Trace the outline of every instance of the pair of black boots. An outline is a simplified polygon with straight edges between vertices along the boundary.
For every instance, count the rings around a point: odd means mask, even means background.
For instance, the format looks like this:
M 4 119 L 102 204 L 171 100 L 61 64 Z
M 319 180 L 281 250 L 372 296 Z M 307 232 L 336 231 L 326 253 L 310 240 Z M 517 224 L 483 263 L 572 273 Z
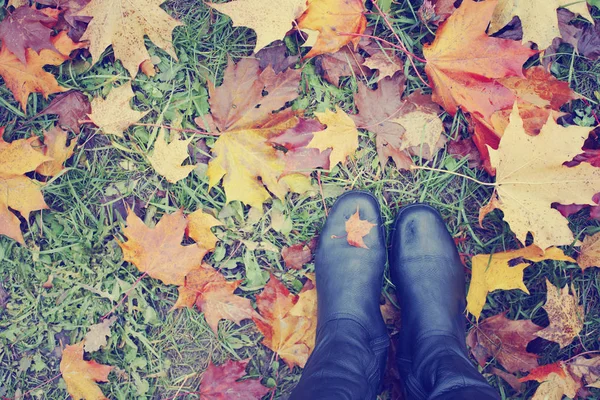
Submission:
M 372 195 L 362 192 L 350 192 L 340 197 L 332 209 L 321 234 L 315 262 L 318 303 L 318 328 L 315 348 L 305 367 L 302 378 L 291 396 L 291 400 L 334 399 L 376 399 L 386 364 L 389 340 L 379 303 L 387 254 L 385 235 L 378 203 Z M 429 205 L 416 204 L 402 208 L 396 220 L 391 242 L 390 259 L 391 274 L 401 305 L 401 334 L 397 362 L 404 381 L 407 400 L 437 399 L 499 399 L 498 395 L 477 370 L 468 358 L 465 340 L 465 286 L 464 271 L 453 240 L 438 212 Z M 377 224 L 364 239 L 368 249 L 350 246 L 345 239 L 345 223 L 359 209 L 360 219 Z

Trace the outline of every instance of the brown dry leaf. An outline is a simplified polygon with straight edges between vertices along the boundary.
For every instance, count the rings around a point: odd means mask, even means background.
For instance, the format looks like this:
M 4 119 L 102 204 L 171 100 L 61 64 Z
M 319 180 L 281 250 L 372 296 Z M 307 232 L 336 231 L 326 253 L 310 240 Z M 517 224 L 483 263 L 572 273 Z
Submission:
M 538 136 L 530 136 L 524 132 L 523 123 L 516 103 L 508 126 L 497 150 L 489 149 L 492 168 L 496 169 L 496 191 L 498 199 L 494 207 L 503 210 L 505 220 L 520 241 L 524 244 L 529 231 L 533 235 L 534 243 L 543 249 L 555 245 L 569 245 L 575 241 L 567 220 L 556 210 L 551 208 L 551 203 L 570 204 L 596 204 L 592 199 L 597 192 L 600 185 L 600 170 L 586 163 L 570 168 L 562 165 L 581 153 L 581 149 L 591 129 L 577 126 L 561 127 L 551 117 Z
M 90 326 L 86 335 L 84 339 L 84 350 L 87 352 L 93 352 L 98 350 L 103 347 L 107 345 L 107 337 L 111 337 L 111 332 L 110 328 L 117 319 L 117 316 L 113 316 L 109 318 L 104 320 L 100 323 Z
M 312 261 L 313 257 L 313 252 L 317 245 L 317 238 L 313 238 L 308 242 L 299 243 L 295 245 L 290 246 L 286 246 L 282 249 L 281 253 L 286 267 L 292 269 L 301 270 L 304 265 Z
M 345 227 L 347 234 L 347 239 L 348 243 L 352 246 L 357 247 L 368 249 L 368 248 L 364 242 L 364 237 L 377 225 L 366 220 L 361 220 L 358 207 L 356 213 L 351 216 L 346 222 Z
M 593 23 L 594 21 L 589 12 L 587 5 L 585 1 L 575 2 L 568 0 L 499 0 L 492 17 L 489 32 L 491 34 L 496 33 L 509 23 L 517 15 L 520 19 L 523 31 L 523 43 L 531 42 L 536 43 L 541 50 L 548 48 L 552 43 L 554 39 L 561 36 L 557 12 L 558 7 L 564 7 L 572 12 L 580 15 Z M 545 23 L 540 23 L 540 21 L 545 21 Z
M 254 378 L 242 379 L 246 374 L 246 367 L 250 360 L 237 361 L 229 360 L 222 365 L 217 366 L 210 362 L 207 369 L 202 375 L 200 382 L 199 400 L 252 400 L 261 399 L 271 390 L 261 385 L 260 379 Z
M 455 4 L 458 2 L 455 0 L 424 0 L 424 1 L 421 7 L 418 11 L 419 18 L 425 23 L 431 22 L 436 25 L 438 25 L 445 21 L 456 9 Z
M 583 270 L 592 267 L 596 267 L 600 266 L 600 233 L 593 234 L 595 235 L 585 237 L 581 246 L 580 253 L 577 259 L 577 262 L 582 269 Z
M 288 129 L 295 127 L 300 121 L 289 108 L 274 114 L 297 96 L 301 71 L 289 69 L 277 75 L 270 66 L 261 72 L 257 59 L 243 59 L 236 65 L 230 63 L 225 72 L 223 84 L 217 88 L 209 84 L 212 126 L 221 134 L 212 149 L 213 156 L 207 171 L 210 187 L 214 186 L 222 180 L 228 202 L 238 200 L 259 209 L 264 202 L 271 198 L 271 193 L 278 198 L 283 198 L 289 191 L 302 192 L 310 188 L 310 180 L 300 174 L 294 174 L 283 177 L 286 162 L 276 149 L 271 145 L 270 140 Z
M 106 99 L 100 97 L 93 99 L 91 106 L 93 112 L 87 116 L 91 121 L 102 130 L 104 134 L 110 134 L 122 137 L 125 130 L 135 123 L 142 119 L 148 112 L 142 112 L 133 110 L 129 104 L 134 95 L 130 81 L 125 84 L 111 90 Z
M 81 39 L 83 41 L 89 41 L 93 64 L 97 62 L 108 46 L 112 45 L 116 60 L 121 60 L 122 64 L 132 77 L 136 76 L 141 64 L 151 58 L 145 46 L 144 39 L 146 35 L 156 45 L 164 50 L 175 59 L 177 59 L 171 39 L 174 28 L 183 25 L 171 17 L 160 7 L 164 0 L 91 0 L 89 4 L 72 16 L 77 17 L 93 17 Z
M 317 71 L 323 75 L 324 79 L 335 86 L 339 87 L 341 77 L 350 76 L 355 76 L 358 78 L 370 76 L 371 72 L 364 64 L 364 58 L 360 53 L 352 51 L 348 45 L 336 52 L 331 54 L 324 54 L 316 59 L 316 63 Z
M 9 51 L 3 43 L 0 53 L 0 74 L 4 79 L 6 85 L 11 91 L 16 99 L 20 104 L 23 110 L 26 110 L 28 98 L 31 93 L 41 93 L 46 99 L 51 94 L 69 90 L 60 86 L 53 75 L 47 72 L 43 69 L 45 65 L 59 65 L 68 60 L 71 52 L 87 46 L 85 43 L 75 43 L 68 37 L 66 32 L 62 31 L 56 36 L 52 37 L 51 41 L 58 52 L 46 49 L 41 50 L 39 54 L 29 48 L 26 53 L 27 63 L 21 63 L 16 56 Z
M 472 257 L 472 276 L 467 298 L 467 310 L 478 319 L 485 304 L 488 293 L 497 290 L 506 290 L 519 289 L 529 294 L 529 292 L 523 281 L 523 270 L 532 265 L 524 260 L 534 263 L 546 260 L 575 261 L 564 254 L 559 248 L 550 248 L 545 251 L 534 245 L 522 249 L 492 254 L 480 254 Z M 510 264 L 514 260 L 519 261 L 517 265 Z
M 313 31 L 318 31 L 319 33 L 310 51 L 304 58 L 309 58 L 326 53 L 335 53 L 344 46 L 351 43 L 356 46 L 360 40 L 360 36 L 352 36 L 352 34 L 363 34 L 366 28 L 367 22 L 365 15 L 365 9 L 363 0 L 308 0 L 308 8 L 304 14 L 298 19 L 298 28 Z
M 62 93 L 56 96 L 51 102 L 39 115 L 57 114 L 59 117 L 59 124 L 61 127 L 70 129 L 79 135 L 80 131 L 80 120 L 86 119 L 87 114 L 91 113 L 91 105 L 86 95 L 78 91 L 73 90 L 66 93 Z
M 403 71 L 403 63 L 397 56 L 390 52 L 378 51 L 365 60 L 362 65 L 370 69 L 379 71 L 377 82 L 378 82 L 387 77 L 392 77 L 399 71 Z
M 331 169 L 339 163 L 345 164 L 347 157 L 352 156 L 358 148 L 358 131 L 354 122 L 341 108 L 336 107 L 336 111 L 327 110 L 323 113 L 315 113 L 315 115 L 321 123 L 327 126 L 325 130 L 314 133 L 314 137 L 307 146 L 309 148 L 314 148 L 318 149 L 322 152 L 331 149 L 330 160 Z
M 69 395 L 75 400 L 108 400 L 102 392 L 96 382 L 107 382 L 109 373 L 114 367 L 99 364 L 94 361 L 85 361 L 83 357 L 84 353 L 84 340 L 74 345 L 67 345 L 63 351 L 60 366 L 60 370 L 65 381 Z
M 161 129 L 161 133 L 157 138 L 154 144 L 154 151 L 148 158 L 155 171 L 160 175 L 166 178 L 168 182 L 175 183 L 186 178 L 196 167 L 196 165 L 181 165 L 185 160 L 189 158 L 188 149 L 189 144 L 193 141 L 193 137 L 186 140 L 182 140 L 176 138 L 168 143 L 169 135 L 166 129 Z
M 584 307 L 579 305 L 579 298 L 569 294 L 569 290 L 568 285 L 561 289 L 554 286 L 546 279 L 547 293 L 547 301 L 543 308 L 547 312 L 550 323 L 548 327 L 537 333 L 539 337 L 558 343 L 561 349 L 571 343 L 579 334 L 583 328 L 584 318 Z
M 33 180 L 23 174 L 33 171 L 41 165 L 52 160 L 35 149 L 32 144 L 38 141 L 37 137 L 16 140 L 10 143 L 5 142 L 2 138 L 4 128 L 0 128 L 0 234 L 9 237 L 24 245 L 24 239 L 21 232 L 19 219 L 9 208 L 20 213 L 27 220 L 32 211 L 48 209 L 41 191 L 41 183 Z
M 74 149 L 76 145 L 76 140 L 72 140 L 72 144 L 67 147 L 68 133 L 57 127 L 53 127 L 52 129 L 44 132 L 44 141 L 42 151 L 43 154 L 52 159 L 51 161 L 47 161 L 37 167 L 36 172 L 42 175 L 49 176 L 54 176 L 64 169 L 64 164 L 74 153 Z
M 133 264 L 141 271 L 156 279 L 160 280 L 166 284 L 184 285 L 186 275 L 195 268 L 199 267 L 207 251 L 196 245 L 185 246 L 181 245 L 187 225 L 187 221 L 181 210 L 171 214 L 165 214 L 154 228 L 149 228 L 137 217 L 133 211 L 129 210 L 127 220 L 127 226 L 122 231 L 128 242 L 117 242 L 123 251 L 124 260 Z
M 316 327 L 316 308 L 314 304 L 316 296 L 316 289 L 307 289 L 302 297 L 292 295 L 284 285 L 272 275 L 270 280 L 260 294 L 256 296 L 256 302 L 260 316 L 255 316 L 254 321 L 258 329 L 264 335 L 263 344 L 278 354 L 291 369 L 295 364 L 303 368 L 314 347 L 314 335 Z
M 212 252 L 215 249 L 218 238 L 212 233 L 211 228 L 224 225 L 221 222 L 211 215 L 200 209 L 187 216 L 188 222 L 187 234 L 202 248 Z
M 237 0 L 222 4 L 207 3 L 213 8 L 227 15 L 232 19 L 234 27 L 239 26 L 249 27 L 256 32 L 257 39 L 254 51 L 257 52 L 276 40 L 283 40 L 287 32 L 293 28 L 293 22 L 305 12 L 307 8 L 307 0 L 280 0 L 276 4 L 262 0 Z
M 516 321 L 507 319 L 505 312 L 486 319 L 471 329 L 467 338 L 467 344 L 471 349 L 471 353 L 481 367 L 485 367 L 489 359 L 495 359 L 510 373 L 530 371 L 538 366 L 538 355 L 526 351 L 528 343 L 537 338 L 536 333 L 543 329 L 529 320 L 520 320 Z

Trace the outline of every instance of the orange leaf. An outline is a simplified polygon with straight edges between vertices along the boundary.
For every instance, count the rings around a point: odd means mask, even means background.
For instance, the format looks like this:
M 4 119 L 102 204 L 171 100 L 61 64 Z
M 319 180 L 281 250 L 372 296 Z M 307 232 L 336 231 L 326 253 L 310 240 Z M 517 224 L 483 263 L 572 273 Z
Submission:
M 123 234 L 129 240 L 125 242 L 118 242 L 123 251 L 124 260 L 132 263 L 141 271 L 156 279 L 160 280 L 166 284 L 184 285 L 186 275 L 195 268 L 201 265 L 202 260 L 206 254 L 205 250 L 196 245 L 185 246 L 181 245 L 187 225 L 187 222 L 181 210 L 169 215 L 164 215 L 155 228 L 149 228 L 129 209 L 127 220 L 127 227 L 123 229 Z
M 49 176 L 54 176 L 64 169 L 63 165 L 74 153 L 74 149 L 76 145 L 76 140 L 72 140 L 71 145 L 67 147 L 68 133 L 58 127 L 54 127 L 48 131 L 44 132 L 44 145 L 42 153 L 52 159 L 52 161 L 47 161 L 36 168 L 36 172 L 42 175 Z
M 74 400 L 78 400 L 82 399 L 89 400 L 102 400 L 107 399 L 103 394 L 96 382 L 107 382 L 109 374 L 113 367 L 99 364 L 94 361 L 84 361 L 83 354 L 84 340 L 74 345 L 67 345 L 64 350 L 60 365 L 60 370 L 67 386 L 67 390 Z
M 298 19 L 298 28 L 320 32 L 312 48 L 305 58 L 309 58 L 326 53 L 334 53 L 341 49 L 345 45 L 352 43 L 356 46 L 360 40 L 360 36 L 352 36 L 352 34 L 363 34 L 366 28 L 367 22 L 364 14 L 365 10 L 363 0 L 308 0 L 308 10 Z
M 358 207 L 356 213 L 351 216 L 346 222 L 345 227 L 347 234 L 347 239 L 348 243 L 352 246 L 357 247 L 368 249 L 368 248 L 364 242 L 364 237 L 377 225 L 365 220 L 361 220 Z

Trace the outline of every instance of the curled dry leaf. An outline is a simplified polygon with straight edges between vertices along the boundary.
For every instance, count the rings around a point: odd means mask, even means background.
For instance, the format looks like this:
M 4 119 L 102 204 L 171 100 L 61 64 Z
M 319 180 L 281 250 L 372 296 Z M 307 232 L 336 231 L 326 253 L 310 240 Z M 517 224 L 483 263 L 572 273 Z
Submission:
M 169 135 L 166 129 L 161 129 L 161 133 L 157 138 L 154 144 L 154 149 L 152 154 L 148 158 L 155 171 L 160 175 L 166 178 L 168 182 L 175 183 L 186 178 L 196 167 L 196 165 L 181 165 L 185 160 L 189 158 L 188 149 L 189 144 L 193 141 L 193 137 L 183 140 L 176 138 L 168 143 Z
M 529 292 L 523 281 L 523 271 L 534 263 L 546 260 L 575 261 L 564 254 L 559 248 L 550 248 L 545 251 L 534 245 L 522 249 L 492 254 L 480 254 L 472 257 L 472 276 L 467 298 L 467 310 L 478 319 L 485 304 L 488 293 L 497 290 L 506 290 L 519 289 L 529 294 Z M 519 262 L 515 265 L 510 264 L 514 260 Z
M 5 128 L 0 128 L 0 234 L 5 235 L 24 245 L 24 239 L 20 227 L 20 220 L 10 209 L 19 212 L 23 218 L 28 219 L 32 211 L 48 209 L 41 191 L 41 183 L 33 180 L 26 176 L 25 173 L 33 171 L 41 165 L 52 160 L 35 149 L 32 144 L 38 141 L 37 137 L 16 140 L 10 143 L 5 142 L 2 137 Z
M 200 400 L 232 399 L 241 400 L 253 400 L 260 399 L 268 393 L 270 389 L 261 385 L 260 380 L 254 378 L 241 380 L 246 374 L 246 367 L 250 360 L 237 361 L 229 360 L 218 367 L 211 362 L 206 370 L 202 375 L 199 392 Z
M 364 33 L 367 23 L 365 15 L 365 9 L 363 0 L 308 0 L 308 8 L 304 14 L 298 19 L 298 28 L 313 31 L 318 31 L 319 33 L 310 51 L 304 58 L 309 58 L 326 53 L 335 53 L 344 46 L 350 44 L 358 45 L 360 39 L 360 35 Z
M 507 319 L 505 312 L 486 319 L 472 328 L 467 338 L 467 342 L 473 356 L 478 362 L 481 367 L 485 367 L 489 359 L 495 359 L 510 373 L 530 371 L 538 366 L 538 355 L 526 351 L 528 343 L 537 338 L 536 333 L 543 329 L 529 320 L 520 320 L 516 321 Z
M 144 42 L 144 37 L 147 35 L 153 43 L 164 50 L 174 58 L 177 59 L 171 39 L 173 30 L 182 24 L 171 17 L 160 7 L 164 0 L 129 0 L 125 2 L 118 0 L 91 0 L 85 7 L 77 12 L 73 17 L 93 17 L 81 39 L 90 43 L 89 47 L 93 63 L 98 62 L 101 56 L 108 46 L 112 45 L 116 60 L 121 60 L 122 64 L 132 77 L 136 76 L 141 64 L 151 58 Z
M 364 237 L 369 234 L 372 229 L 377 225 L 366 220 L 360 220 L 359 208 L 357 207 L 356 213 L 351 216 L 346 222 L 345 227 L 347 234 L 347 239 L 348 243 L 352 246 L 361 248 L 368 249 L 368 247 L 364 242 Z
M 94 361 L 85 361 L 83 357 L 84 353 L 84 343 L 83 341 L 73 345 L 67 345 L 62 354 L 60 366 L 60 370 L 67 386 L 67 390 L 74 400 L 108 400 L 102 392 L 97 382 L 107 382 L 109 373 L 114 367 L 99 364 Z
M 492 17 L 489 32 L 491 34 L 496 33 L 512 21 L 515 16 L 519 16 L 523 30 L 523 43 L 532 42 L 537 44 L 540 50 L 546 49 L 551 45 L 554 38 L 561 36 L 558 22 L 557 11 L 558 7 L 564 7 L 573 12 L 580 15 L 593 23 L 594 20 L 590 14 L 585 1 L 579 2 L 573 2 L 569 0 L 499 0 Z M 540 21 L 546 21 L 546 23 L 540 23 Z
M 293 27 L 293 22 L 304 13 L 307 8 L 307 0 L 281 0 L 275 4 L 261 0 L 236 0 L 228 3 L 220 4 L 216 4 L 208 3 L 211 7 L 229 16 L 233 22 L 233 26 L 242 26 L 252 28 L 256 33 L 257 39 L 254 51 L 257 52 L 276 40 L 283 40 L 285 36 Z
M 130 80 L 125 84 L 111 90 L 106 99 L 100 97 L 93 99 L 91 106 L 92 112 L 88 116 L 91 121 L 102 130 L 104 134 L 110 134 L 122 137 L 125 130 L 145 116 L 148 112 L 142 112 L 136 111 L 131 108 L 130 103 L 134 96 Z
M 571 343 L 579 334 L 583 328 L 584 320 L 584 307 L 579 305 L 579 300 L 576 296 L 570 295 L 568 285 L 561 289 L 552 285 L 546 278 L 547 294 L 547 301 L 543 308 L 547 312 L 550 323 L 548 327 L 537 333 L 539 337 L 558 343 L 561 349 Z
M 123 230 L 123 234 L 128 240 L 124 242 L 117 242 L 123 251 L 124 260 L 133 264 L 142 272 L 146 272 L 149 276 L 160 280 L 166 284 L 184 285 L 186 275 L 200 265 L 207 251 L 199 246 L 195 245 L 185 246 L 181 245 L 187 226 L 187 222 L 181 210 L 171 214 L 165 214 L 154 228 L 148 227 L 129 209 L 127 220 L 127 225 Z
M 503 211 L 505 220 L 520 241 L 525 243 L 528 232 L 533 234 L 534 243 L 544 249 L 554 245 L 570 245 L 574 239 L 567 220 L 556 210 L 551 207 L 552 203 L 569 204 L 597 204 L 592 200 L 600 185 L 600 170 L 586 163 L 571 167 L 563 165 L 578 155 L 591 129 L 577 126 L 561 127 L 551 117 L 538 136 L 530 136 L 524 132 L 522 120 L 516 103 L 508 126 L 497 150 L 490 149 L 491 166 L 496 170 L 496 192 L 499 199 L 487 211 L 497 207 Z

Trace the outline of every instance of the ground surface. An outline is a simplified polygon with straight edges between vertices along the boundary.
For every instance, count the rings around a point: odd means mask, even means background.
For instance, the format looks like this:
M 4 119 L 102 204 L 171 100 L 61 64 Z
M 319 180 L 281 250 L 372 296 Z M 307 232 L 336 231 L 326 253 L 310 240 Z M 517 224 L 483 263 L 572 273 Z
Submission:
M 325 213 L 321 196 L 291 196 L 276 206 L 292 219 L 293 229 L 287 236 L 269 230 L 270 210 L 253 226 L 246 224 L 241 207 L 226 204 L 220 187 L 208 190 L 207 180 L 199 170 L 174 186 L 159 178 L 141 154 L 115 145 L 88 126 L 79 138 L 80 147 L 65 173 L 47 185 L 43 193 L 52 210 L 35 213 L 26 232 L 27 247 L 0 236 L 0 284 L 11 298 L 4 310 L 0 309 L 0 396 L 11 398 L 26 392 L 33 398 L 66 399 L 65 383 L 59 378 L 60 346 L 80 340 L 88 327 L 112 309 L 141 274 L 132 266 L 124 261 L 114 238 L 121 238 L 123 198 L 142 206 L 146 222 L 181 207 L 192 211 L 202 205 L 218 212 L 232 229 L 219 231 L 220 245 L 207 261 L 214 265 L 225 261 L 243 263 L 245 252 L 239 240 L 254 241 L 266 239 L 280 247 L 313 238 L 324 221 Z M 202 315 L 194 310 L 169 312 L 177 297 L 177 288 L 146 278 L 137 285 L 117 312 L 118 321 L 106 350 L 95 353 L 94 360 L 119 368 L 110 383 L 102 384 L 103 391 L 111 399 L 151 398 L 165 399 L 195 391 L 209 359 L 218 364 L 224 360 L 252 358 L 250 372 L 271 386 L 277 385 L 276 398 L 286 398 L 300 377 L 301 369 L 290 370 L 282 363 L 275 363 L 272 353 L 260 344 L 261 336 L 253 325 L 221 321 L 218 337 L 210 330 Z M 193 117 L 208 113 L 206 78 L 220 80 L 228 58 L 236 60 L 251 54 L 254 41 L 253 31 L 232 27 L 229 18 L 213 12 L 200 0 L 167 1 L 163 8 L 186 24 L 175 30 L 174 41 L 180 61 L 176 62 L 148 42 L 151 53 L 160 58 L 159 74 L 152 80 L 140 74 L 133 83 L 137 90 L 134 103 L 138 109 L 151 111 L 147 121 L 155 121 L 160 114 L 167 125 L 180 120 L 183 128 L 195 128 Z M 360 149 L 352 162 L 320 177 L 327 207 L 346 190 L 361 189 L 374 193 L 381 202 L 386 227 L 390 228 L 395 212 L 403 205 L 417 201 L 430 203 L 440 210 L 454 235 L 463 239 L 461 251 L 469 255 L 516 248 L 515 238 L 496 212 L 488 218 L 485 231 L 477 226 L 478 210 L 491 196 L 491 189 L 455 176 L 433 172 L 399 173 L 392 164 L 380 169 L 371 135 L 362 133 Z M 510 318 L 530 319 L 543 326 L 548 320 L 541 308 L 545 301 L 545 278 L 559 286 L 571 281 L 584 300 L 587 321 L 578 341 L 563 349 L 548 342 L 533 343 L 534 350 L 542 355 L 541 364 L 554 362 L 584 351 L 599 350 L 598 333 L 600 326 L 599 282 L 597 269 L 592 268 L 583 274 L 577 265 L 548 261 L 526 271 L 526 281 L 532 295 L 510 290 L 490 295 L 483 315 L 488 316 L 507 310 Z M 347 78 L 339 89 L 323 81 L 309 64 L 304 69 L 306 84 L 298 101 L 311 112 L 338 104 L 352 112 L 356 79 Z M 104 94 L 114 82 L 123 83 L 130 79 L 119 63 L 101 62 L 90 69 L 56 69 L 61 84 L 94 95 Z M 12 125 L 10 140 L 40 133 L 54 124 L 52 117 L 31 117 L 46 104 L 39 95 L 30 104 L 31 110 L 25 117 L 4 85 L 0 85 L 0 126 Z M 567 45 L 552 70 L 558 78 L 570 82 L 573 89 L 593 100 L 600 74 L 600 65 L 578 57 Z M 391 17 L 396 30 L 417 55 L 423 46 L 433 35 L 416 16 L 420 0 L 399 0 L 393 5 Z M 289 284 L 294 284 L 294 275 L 286 275 L 281 259 L 275 253 L 256 250 L 256 260 L 263 269 L 274 272 Z M 468 168 L 466 161 L 458 161 L 441 151 L 434 165 L 489 181 L 487 174 Z M 590 234 L 600 230 L 600 225 L 584 211 L 570 218 L 573 232 Z M 465 118 L 444 116 L 450 139 L 466 134 Z M 153 127 L 135 126 L 128 135 L 144 150 Z M 590 117 L 591 112 L 582 101 L 574 101 L 563 111 Z M 506 383 L 494 376 L 489 379 L 508 398 L 514 393 Z M 390 36 L 376 15 L 369 15 L 369 24 L 380 28 L 382 37 Z M 423 86 L 409 69 L 408 92 Z M 54 278 L 51 290 L 41 287 L 51 274 Z M 526 399 L 533 394 L 534 384 L 524 394 L 513 397 Z M 229 276 L 242 275 L 242 269 L 234 267 Z M 392 284 L 386 279 L 384 293 L 392 292 Z M 389 392 L 380 397 L 388 400 Z

